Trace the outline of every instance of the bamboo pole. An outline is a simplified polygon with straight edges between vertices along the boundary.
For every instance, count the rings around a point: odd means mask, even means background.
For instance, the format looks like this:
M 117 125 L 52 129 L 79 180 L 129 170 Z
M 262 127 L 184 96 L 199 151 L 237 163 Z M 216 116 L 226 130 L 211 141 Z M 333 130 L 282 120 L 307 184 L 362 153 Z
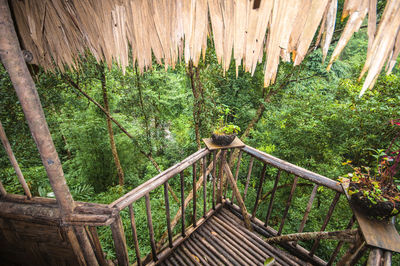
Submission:
M 65 180 L 63 170 L 49 130 L 36 88 L 32 78 L 28 70 L 24 59 L 22 53 L 14 27 L 13 22 L 7 0 L 0 0 L 0 37 L 0 57 L 2 62 L 10 77 L 23 110 L 33 137 L 40 153 L 43 164 L 45 168 L 58 203 L 62 212 L 65 214 L 71 213 L 74 208 L 74 202 Z
M 244 222 L 245 225 L 248 230 L 252 231 L 251 223 L 249 218 L 247 210 L 243 200 L 238 189 L 237 184 L 236 184 L 232 173 L 227 162 L 225 160 L 224 163 L 223 167 L 225 172 L 227 176 L 227 179 L 231 186 L 235 197 L 236 197 L 237 201 L 242 213 Z
M 3 127 L 1 121 L 0 122 L 0 138 L 2 142 L 6 152 L 12 165 L 13 166 L 19 181 L 22 186 L 24 191 L 28 198 L 29 199 L 33 198 L 32 197 L 30 190 L 26 182 L 21 170 L 15 157 L 10 144 L 6 135 Z
M 338 240 L 348 242 L 354 242 L 358 231 L 358 229 L 347 229 L 347 230 L 328 232 L 315 232 L 297 233 L 272 237 L 265 239 L 265 242 L 270 243 L 288 242 L 293 241 L 305 241 L 317 239 L 325 239 Z

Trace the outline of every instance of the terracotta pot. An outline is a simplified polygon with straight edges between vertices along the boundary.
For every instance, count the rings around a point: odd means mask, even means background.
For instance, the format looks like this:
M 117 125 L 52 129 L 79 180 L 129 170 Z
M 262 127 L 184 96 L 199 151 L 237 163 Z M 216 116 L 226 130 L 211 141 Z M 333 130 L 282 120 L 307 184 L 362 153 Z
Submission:
M 211 137 L 212 137 L 212 142 L 217 145 L 224 146 L 226 146 L 232 143 L 236 136 L 236 134 L 225 135 L 221 135 L 215 134 L 213 133 Z
M 397 215 L 400 210 L 400 202 L 398 201 L 393 202 L 389 201 L 378 201 L 375 203 L 371 202 L 361 191 L 351 195 L 350 201 L 353 207 L 366 215 L 370 217 L 380 218 L 382 219 Z M 359 189 L 358 183 L 350 182 L 349 189 L 353 188 L 354 189 Z

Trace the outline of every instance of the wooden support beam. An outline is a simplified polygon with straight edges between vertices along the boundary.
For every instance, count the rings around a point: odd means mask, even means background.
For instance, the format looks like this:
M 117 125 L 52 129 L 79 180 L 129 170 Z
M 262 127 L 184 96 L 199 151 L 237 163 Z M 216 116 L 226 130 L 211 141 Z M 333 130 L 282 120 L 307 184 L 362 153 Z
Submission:
M 72 213 L 74 206 L 74 202 L 64 177 L 63 169 L 50 133 L 35 85 L 26 65 L 18 40 L 14 27 L 13 22 L 7 0 L 0 0 L 0 57 L 2 62 L 10 77 L 23 110 L 31 132 L 39 151 L 41 158 L 62 213 L 67 214 Z
M 228 165 L 225 160 L 223 166 L 225 172 L 227 176 L 227 179 L 231 186 L 235 197 L 236 197 L 239 206 L 241 210 L 242 214 L 244 218 L 244 223 L 247 229 L 251 231 L 252 231 L 251 223 L 248 214 L 246 207 L 236 184 L 232 173 Z
M 372 248 L 370 252 L 368 257 L 367 266 L 380 266 L 383 256 L 383 251 L 381 249 L 377 248 Z
M 123 227 L 121 218 L 119 214 L 115 217 L 115 222 L 112 223 L 110 227 L 111 227 L 112 235 L 117 258 L 118 262 L 118 265 L 124 266 L 128 266 L 129 264 L 128 252 L 127 249 L 126 240 Z
M 338 240 L 348 242 L 354 242 L 358 231 L 357 229 L 347 229 L 347 230 L 328 232 L 313 232 L 297 233 L 272 237 L 266 239 L 264 240 L 268 243 L 275 243 L 295 241 L 305 241 L 317 239 L 323 239 Z
M 10 144 L 6 135 L 3 127 L 1 121 L 0 122 L 0 139 L 3 144 L 4 148 L 15 171 L 19 181 L 22 186 L 24 191 L 28 198 L 29 199 L 33 198 L 32 197 L 30 190 L 26 182 L 21 170 L 15 157 Z
M 74 226 L 74 230 L 81 248 L 84 256 L 87 263 L 87 265 L 93 266 L 97 266 L 99 265 L 93 249 L 89 241 L 88 235 L 87 235 L 86 231 L 83 226 Z

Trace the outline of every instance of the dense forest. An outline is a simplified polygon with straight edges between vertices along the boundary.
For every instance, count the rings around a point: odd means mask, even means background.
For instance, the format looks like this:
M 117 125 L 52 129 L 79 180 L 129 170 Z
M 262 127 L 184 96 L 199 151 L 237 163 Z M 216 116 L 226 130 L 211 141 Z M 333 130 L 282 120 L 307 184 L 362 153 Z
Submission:
M 239 136 L 246 144 L 282 159 L 333 179 L 337 179 L 352 170 L 343 162 L 350 161 L 356 166 L 374 166 L 375 156 L 388 147 L 400 130 L 389 122 L 400 117 L 400 73 L 398 67 L 389 76 L 381 75 L 374 88 L 362 97 L 358 97 L 362 84 L 357 79 L 364 62 L 368 42 L 365 30 L 359 30 L 329 72 L 326 70 L 327 62 L 323 63 L 320 49 L 311 50 L 303 63 L 295 67 L 287 63 L 280 64 L 276 83 L 264 89 L 261 63 L 253 76 L 240 70 L 237 77 L 234 67 L 225 74 L 217 61 L 211 41 L 205 57 L 198 67 L 182 63 L 174 69 L 155 64 L 151 70 L 141 73 L 131 65 L 124 74 L 116 65 L 110 69 L 90 57 L 83 59 L 78 71 L 44 72 L 35 66 L 31 67 L 54 142 L 60 155 L 67 182 L 75 200 L 109 203 L 204 146 L 202 138 L 208 138 L 221 116 L 242 129 Z M 34 196 L 54 197 L 42 164 L 6 70 L 0 66 L 0 118 L 25 177 Z M 10 193 L 23 193 L 14 172 L 3 149 L 0 149 L 0 179 Z M 290 213 L 289 221 L 299 219 L 303 215 L 295 210 L 304 210 L 311 187 L 304 184 L 297 192 L 293 209 Z M 325 192 L 321 191 L 318 197 L 318 209 L 310 215 L 309 229 L 317 227 L 330 203 L 323 196 Z M 348 223 L 340 218 L 350 212 L 344 199 L 341 199 L 331 226 Z M 141 230 L 146 230 L 144 207 L 137 205 L 139 238 Z M 152 196 L 153 211 L 163 212 L 161 189 L 160 196 Z M 112 245 L 110 232 L 105 229 L 99 233 L 106 249 Z M 157 239 L 163 232 L 165 221 L 156 217 L 154 222 Z M 334 247 L 327 241 L 320 256 L 328 256 Z M 248 201 L 254 200 L 256 187 L 254 182 L 249 191 Z M 283 198 L 291 186 L 282 186 L 279 194 Z M 264 191 L 271 190 L 273 179 L 264 184 Z M 148 253 L 150 249 L 148 244 L 141 247 L 143 253 Z M 110 248 L 109 258 L 115 257 Z M 149 243 L 143 235 L 142 243 Z M 129 249 L 130 255 L 134 257 L 134 251 Z M 172 188 L 179 185 L 171 182 Z M 129 215 L 123 212 L 123 219 Z

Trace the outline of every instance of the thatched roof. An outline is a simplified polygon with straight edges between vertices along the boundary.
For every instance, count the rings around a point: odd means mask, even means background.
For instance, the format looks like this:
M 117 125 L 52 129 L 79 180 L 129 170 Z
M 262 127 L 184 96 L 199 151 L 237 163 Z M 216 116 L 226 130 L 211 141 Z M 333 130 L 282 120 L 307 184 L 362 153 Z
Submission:
M 205 55 L 208 36 L 212 36 L 218 61 L 226 72 L 233 60 L 237 70 L 242 65 L 246 71 L 254 73 L 256 67 L 266 53 L 265 72 L 265 87 L 274 82 L 280 60 L 293 61 L 294 65 L 300 64 L 306 55 L 315 36 L 322 49 L 325 58 L 333 35 L 338 7 L 338 0 L 225 0 L 49 0 L 43 1 L 26 0 L 22 1 L 11 1 L 18 31 L 25 48 L 33 53 L 33 62 L 42 66 L 48 71 L 58 66 L 62 71 L 65 65 L 76 67 L 79 56 L 90 51 L 98 61 L 103 60 L 109 65 L 116 61 L 124 70 L 129 63 L 130 46 L 131 57 L 141 71 L 151 67 L 153 56 L 160 63 L 174 67 L 177 61 L 184 60 L 187 64 L 191 59 L 196 66 L 201 57 Z M 367 59 L 360 78 L 368 71 L 363 90 L 372 87 L 385 63 L 386 71 L 390 73 L 400 52 L 400 0 L 388 0 L 378 26 L 376 16 L 376 0 L 346 0 L 343 7 L 343 19 L 348 17 L 345 28 L 329 62 L 329 67 L 339 55 L 354 32 L 358 31 L 363 21 L 367 20 L 369 40 Z

